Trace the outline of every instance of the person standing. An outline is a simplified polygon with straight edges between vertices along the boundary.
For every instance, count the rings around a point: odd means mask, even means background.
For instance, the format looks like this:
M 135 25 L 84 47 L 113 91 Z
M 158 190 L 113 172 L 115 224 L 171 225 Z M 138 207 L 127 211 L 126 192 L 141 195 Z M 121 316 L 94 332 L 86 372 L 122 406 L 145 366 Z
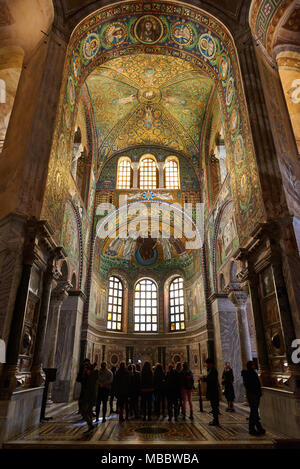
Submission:
M 176 365 L 175 370 L 177 381 L 176 387 L 177 391 L 178 409 L 178 414 L 179 416 L 180 410 L 180 408 L 183 415 L 183 407 L 181 391 L 182 383 L 182 366 L 181 362 L 177 362 Z
M 175 421 L 179 420 L 178 419 L 178 403 L 179 405 L 178 396 L 178 375 L 174 369 L 174 365 L 170 363 L 166 377 L 166 390 L 168 409 L 168 413 L 169 417 L 168 421 L 171 422 L 174 414 Z
M 186 416 L 186 402 L 188 399 L 190 411 L 190 419 L 193 420 L 193 409 L 192 396 L 192 392 L 194 385 L 194 379 L 193 374 L 189 368 L 188 363 L 186 362 L 184 363 L 183 364 L 183 368 L 181 374 L 182 379 L 181 380 L 181 394 L 182 398 L 183 416 L 184 420 Z
M 113 381 L 111 386 L 110 395 L 110 414 L 117 413 L 118 411 L 118 403 L 116 403 L 116 411 L 114 411 L 113 406 L 114 397 L 116 397 L 115 382 L 115 378 L 116 372 L 117 370 L 115 366 L 112 366 L 111 371 L 113 375 Z
M 148 413 L 148 421 L 151 421 L 152 401 L 152 397 L 154 389 L 153 386 L 153 375 L 150 364 L 147 360 L 142 368 L 141 377 L 141 404 L 143 415 L 143 420 L 146 421 L 146 416 Z
M 219 391 L 218 372 L 214 365 L 214 361 L 208 357 L 206 360 L 207 372 L 207 376 L 203 378 L 207 385 L 206 392 L 206 397 L 210 402 L 212 410 L 213 417 L 213 421 L 209 422 L 209 425 L 215 426 L 219 426 Z
M 102 409 L 103 417 L 102 422 L 105 422 L 106 420 L 107 403 L 113 380 L 113 373 L 108 369 L 106 362 L 102 362 L 98 375 L 98 389 L 96 407 L 96 423 L 99 419 L 100 407 L 102 401 Z
M 224 394 L 228 404 L 228 409 L 227 407 L 226 411 L 233 412 L 235 411 L 234 406 L 234 402 L 235 396 L 233 384 L 234 380 L 234 377 L 232 369 L 230 366 L 229 362 L 225 362 L 225 365 L 224 370 L 222 376 L 222 383 L 224 386 Z
M 130 415 L 134 414 L 134 418 L 139 418 L 139 414 L 138 403 L 140 392 L 140 373 L 136 371 L 136 368 L 134 364 L 130 364 L 128 367 L 130 378 L 129 400 L 129 409 Z
M 257 372 L 255 364 L 253 361 L 247 361 L 247 370 L 242 370 L 242 376 L 246 392 L 247 399 L 250 407 L 249 426 L 249 434 L 254 435 L 261 435 L 265 434 L 265 430 L 262 426 L 260 422 L 258 410 L 259 410 L 259 405 L 262 394 L 260 381 Z
M 164 419 L 165 415 L 165 397 L 166 377 L 162 366 L 159 362 L 155 367 L 154 374 L 154 385 L 155 407 L 155 413 L 159 419 L 160 413 L 161 410 Z
M 119 422 L 125 422 L 124 415 L 124 408 L 125 410 L 125 416 L 128 421 L 128 401 L 130 385 L 130 376 L 128 370 L 126 369 L 125 362 L 121 362 L 118 370 L 116 373 L 116 395 L 118 400 L 119 412 Z
M 77 375 L 76 382 L 80 383 L 81 384 L 81 388 L 80 393 L 78 400 L 78 412 L 80 415 L 81 411 L 81 407 L 83 392 L 84 392 L 83 387 L 83 383 L 84 371 L 87 366 L 90 365 L 90 359 L 86 358 L 86 360 L 85 358 L 80 366 L 79 371 Z
M 93 421 L 93 408 L 95 404 L 96 400 L 97 387 L 98 377 L 98 372 L 95 368 L 95 364 L 85 363 L 82 374 L 82 394 L 80 411 L 84 419 L 87 423 L 90 431 L 94 428 Z

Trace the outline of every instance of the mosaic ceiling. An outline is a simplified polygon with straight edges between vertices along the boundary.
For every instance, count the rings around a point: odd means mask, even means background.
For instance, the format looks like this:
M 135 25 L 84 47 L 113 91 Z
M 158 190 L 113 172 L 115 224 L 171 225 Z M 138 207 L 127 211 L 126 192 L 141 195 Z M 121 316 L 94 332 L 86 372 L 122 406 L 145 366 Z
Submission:
M 185 61 L 173 57 L 156 55 L 141 54 L 133 57 L 127 56 L 114 59 L 96 68 L 89 76 L 86 81 L 94 109 L 100 154 L 105 158 L 114 152 L 136 145 L 161 145 L 175 150 L 182 151 L 191 156 L 198 155 L 201 142 L 201 133 L 208 104 L 215 92 L 215 86 L 209 78 L 200 73 L 196 66 Z

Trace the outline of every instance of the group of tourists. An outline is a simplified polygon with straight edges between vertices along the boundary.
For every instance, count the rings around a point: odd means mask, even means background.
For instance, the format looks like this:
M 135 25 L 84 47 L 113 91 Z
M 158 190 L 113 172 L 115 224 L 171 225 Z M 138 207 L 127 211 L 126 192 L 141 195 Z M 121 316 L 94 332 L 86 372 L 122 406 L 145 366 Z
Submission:
M 140 365 L 130 364 L 126 366 L 125 362 L 121 362 L 117 370 L 115 366 L 109 371 L 106 362 L 102 362 L 98 371 L 96 364 L 92 364 L 89 359 L 85 359 L 79 371 L 77 381 L 81 383 L 81 391 L 79 399 L 79 411 L 87 423 L 90 429 L 94 428 L 93 420 L 99 421 L 100 409 L 102 404 L 102 422 L 106 421 L 108 400 L 110 405 L 110 413 L 118 413 L 120 422 L 133 418 L 151 421 L 152 414 L 159 418 L 161 415 L 164 419 L 168 414 L 168 421 L 171 422 L 173 418 L 177 422 L 180 411 L 183 419 L 186 419 L 187 401 L 189 405 L 189 419 L 193 419 L 192 391 L 194 387 L 194 377 L 187 363 L 170 364 L 166 373 L 159 362 L 154 368 L 147 360 L 141 369 Z M 116 407 L 114 411 L 114 398 L 116 398 Z
M 157 418 L 168 416 L 168 422 L 177 421 L 181 411 L 182 418 L 186 419 L 187 402 L 188 400 L 190 414 L 189 418 L 193 421 L 193 411 L 192 392 L 194 388 L 194 377 L 187 363 L 169 364 L 167 373 L 159 362 L 154 368 L 147 360 L 141 369 L 140 365 L 130 364 L 126 366 L 125 362 L 121 362 L 118 368 L 108 369 L 106 362 L 102 362 L 98 371 L 96 363 L 92 364 L 89 359 L 85 359 L 81 367 L 76 380 L 81 383 L 81 391 L 79 399 L 79 411 L 88 424 L 89 429 L 94 428 L 93 420 L 99 421 L 100 409 L 102 404 L 102 422 L 106 421 L 108 400 L 110 405 L 110 413 L 118 413 L 120 423 L 133 418 L 151 421 L 153 411 Z M 258 410 L 261 394 L 261 387 L 254 362 L 250 360 L 247 364 L 247 369 L 242 371 L 243 380 L 250 408 L 249 425 L 249 434 L 254 435 L 261 435 L 266 433 L 261 424 Z M 206 385 L 206 397 L 210 402 L 213 419 L 208 425 L 219 426 L 219 412 L 220 390 L 217 370 L 212 359 L 206 359 L 207 375 L 202 378 Z M 223 392 L 228 404 L 226 411 L 235 412 L 234 405 L 235 395 L 233 386 L 234 380 L 233 372 L 229 363 L 226 361 L 222 377 Z M 114 401 L 116 397 L 116 408 L 114 411 Z
M 249 434 L 257 436 L 265 434 L 265 430 L 261 424 L 259 414 L 259 405 L 262 394 L 260 381 L 257 373 L 256 364 L 252 361 L 247 361 L 247 368 L 241 372 L 248 402 L 250 407 L 249 424 Z M 202 379 L 206 382 L 206 397 L 210 402 L 213 416 L 213 420 L 208 425 L 219 426 L 219 402 L 220 390 L 218 378 L 218 372 L 212 359 L 206 359 L 207 371 L 207 376 Z M 229 412 L 234 412 L 234 402 L 235 396 L 233 384 L 234 380 L 233 372 L 228 362 L 226 362 L 222 376 L 222 384 L 224 387 L 224 395 L 227 401 L 228 406 L 226 410 Z

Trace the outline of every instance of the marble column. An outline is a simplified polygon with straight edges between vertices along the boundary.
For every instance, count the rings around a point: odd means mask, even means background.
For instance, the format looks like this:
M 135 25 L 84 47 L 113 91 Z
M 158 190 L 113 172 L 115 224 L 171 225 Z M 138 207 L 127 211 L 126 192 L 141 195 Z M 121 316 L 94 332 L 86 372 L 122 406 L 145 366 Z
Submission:
M 236 399 L 237 402 L 243 402 L 244 398 L 244 394 L 243 385 L 241 377 L 241 371 L 242 367 L 238 324 L 235 307 L 226 294 L 213 294 L 209 299 L 211 305 L 213 325 L 214 325 L 214 335 L 215 357 L 216 364 L 219 374 L 219 378 L 221 378 L 224 368 L 225 361 L 229 361 L 233 371 L 234 377 L 234 384 Z
M 57 368 L 57 377 L 52 389 L 52 400 L 55 402 L 68 402 L 73 400 L 74 396 L 74 390 L 77 372 L 78 372 L 80 355 L 80 345 L 82 321 L 84 308 L 85 296 L 80 290 L 76 291 L 71 290 L 63 305 L 62 304 L 58 329 L 58 335 L 55 362 L 55 368 Z
M 57 248 L 49 260 L 46 270 L 43 277 L 43 286 L 39 316 L 36 334 L 36 338 L 33 358 L 31 372 L 31 386 L 40 386 L 44 381 L 44 374 L 42 368 L 42 357 L 46 331 L 46 326 L 48 318 L 50 300 L 53 280 L 58 280 L 60 274 L 56 268 L 55 260 L 60 257 L 60 248 Z
M 137 162 L 132 162 L 133 178 L 133 189 L 138 189 L 138 171 L 139 163 Z
M 255 328 L 256 338 L 257 353 L 259 365 L 260 376 L 263 384 L 269 384 L 270 380 L 269 375 L 269 369 L 267 347 L 265 337 L 263 321 L 261 312 L 257 286 L 259 281 L 258 276 L 253 273 L 248 278 L 248 280 L 243 283 L 242 287 L 244 291 L 248 292 L 250 299 L 253 315 Z
M 52 291 L 49 308 L 49 312 L 46 330 L 46 336 L 45 343 L 42 360 L 43 366 L 46 368 L 55 368 L 55 357 L 57 342 L 58 330 L 60 315 L 61 308 L 63 303 L 68 296 L 68 291 L 72 288 L 72 284 L 68 281 L 59 281 L 56 286 Z
M 158 163 L 159 175 L 159 183 L 158 187 L 161 189 L 163 189 L 165 185 L 164 182 L 164 167 L 165 163 L 164 162 L 160 162 Z
M 241 290 L 233 290 L 231 286 L 227 287 L 228 296 L 234 305 L 236 309 L 238 327 L 240 344 L 241 358 L 243 368 L 245 368 L 248 361 L 252 360 L 251 342 L 246 309 L 246 304 L 248 296 L 247 293 Z

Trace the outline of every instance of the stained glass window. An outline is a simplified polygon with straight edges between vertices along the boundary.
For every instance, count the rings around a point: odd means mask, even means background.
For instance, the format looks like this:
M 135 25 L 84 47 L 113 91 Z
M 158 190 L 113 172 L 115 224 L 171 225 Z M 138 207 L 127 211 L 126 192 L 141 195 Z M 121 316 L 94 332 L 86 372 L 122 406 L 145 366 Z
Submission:
M 117 188 L 120 189 L 130 189 L 131 183 L 131 164 L 129 159 L 127 159 L 123 158 L 119 160 L 118 165 L 118 171 Z
M 169 160 L 166 162 L 165 169 L 165 188 L 168 189 L 179 189 L 179 176 L 178 165 L 177 161 L 173 160 Z
M 135 289 L 134 308 L 134 332 L 158 332 L 158 315 L 157 313 L 158 309 L 157 286 L 152 280 L 148 279 L 144 279 L 139 281 L 136 285 Z
M 111 330 L 122 331 L 122 319 L 123 297 L 123 286 L 121 281 L 117 277 L 111 276 L 109 279 L 108 305 L 107 320 L 107 329 Z
M 180 277 L 176 277 L 171 283 L 169 289 L 169 301 L 170 323 L 170 331 L 179 331 L 185 329 L 185 317 L 184 302 L 183 279 Z

